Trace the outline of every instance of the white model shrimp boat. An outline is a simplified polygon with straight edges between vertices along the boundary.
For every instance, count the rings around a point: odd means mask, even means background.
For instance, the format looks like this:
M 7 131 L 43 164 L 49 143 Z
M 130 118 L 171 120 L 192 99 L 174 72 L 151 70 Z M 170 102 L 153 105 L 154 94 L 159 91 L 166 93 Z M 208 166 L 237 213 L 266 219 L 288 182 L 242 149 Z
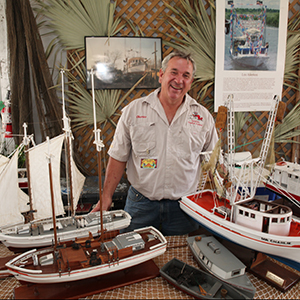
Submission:
M 103 236 L 96 239 L 84 240 L 80 242 L 79 240 L 71 245 L 67 244 L 57 248 L 56 251 L 53 247 L 36 250 L 31 250 L 20 255 L 10 261 L 6 264 L 7 270 L 20 281 L 35 283 L 57 283 L 68 282 L 100 276 L 118 271 L 140 264 L 156 257 L 164 253 L 166 249 L 167 242 L 164 236 L 156 229 L 152 227 L 145 227 L 128 233 L 118 234 L 115 232 L 106 232 Z M 100 239 L 103 238 L 103 243 Z
M 6 228 L 1 228 L 0 237 L 1 242 L 7 247 L 13 250 L 46 247 L 52 245 L 54 241 L 53 238 L 53 222 L 52 218 L 47 218 L 49 219 L 36 220 L 30 223 L 17 225 Z M 58 241 L 61 243 L 68 241 L 75 240 L 75 238 L 83 238 L 92 234 L 93 237 L 99 236 L 100 230 L 100 212 L 94 212 L 88 214 L 79 216 L 58 218 L 56 219 L 57 235 Z M 109 211 L 103 212 L 103 226 L 106 231 L 121 229 L 128 227 L 130 223 L 131 217 L 128 213 L 123 210 L 116 210 L 114 211 Z
M 242 293 L 231 285 L 204 271 L 196 268 L 187 264 L 180 260 L 173 258 L 160 269 L 160 275 L 170 283 L 178 289 L 189 295 L 197 299 L 249 299 L 246 295 Z
M 264 63 L 269 59 L 268 50 L 268 44 L 265 40 L 266 32 L 265 34 L 266 22 L 266 6 L 258 5 L 257 14 L 253 13 L 254 9 L 252 5 L 249 14 L 242 13 L 238 13 L 232 1 L 231 7 L 230 26 L 231 45 L 229 51 L 233 62 L 246 67 L 258 67 Z M 247 5 L 243 6 L 245 11 L 247 9 Z
M 195 259 L 201 268 L 222 280 L 230 284 L 248 297 L 253 298 L 255 294 L 256 290 L 248 277 L 245 272 L 246 266 L 224 246 L 216 239 L 212 236 L 201 235 L 199 236 L 192 236 L 187 238 L 187 242 L 190 249 Z
M 227 166 L 229 173 L 229 181 L 231 185 L 217 190 L 213 189 L 200 190 L 192 194 L 182 197 L 180 202 L 180 206 L 184 211 L 212 233 L 239 245 L 264 253 L 290 260 L 294 264 L 300 264 L 300 221 L 293 216 L 291 208 L 281 204 L 255 199 L 256 188 L 260 177 L 259 175 L 255 181 L 251 175 L 255 172 L 261 174 L 265 161 L 267 155 L 279 102 L 277 97 L 271 109 L 266 131 L 259 158 L 241 162 L 240 165 L 241 169 L 237 178 L 235 175 L 232 160 L 234 145 L 234 135 L 230 128 L 234 128 L 234 118 L 233 109 L 231 108 L 232 102 L 229 102 L 228 119 L 228 138 L 229 152 Z

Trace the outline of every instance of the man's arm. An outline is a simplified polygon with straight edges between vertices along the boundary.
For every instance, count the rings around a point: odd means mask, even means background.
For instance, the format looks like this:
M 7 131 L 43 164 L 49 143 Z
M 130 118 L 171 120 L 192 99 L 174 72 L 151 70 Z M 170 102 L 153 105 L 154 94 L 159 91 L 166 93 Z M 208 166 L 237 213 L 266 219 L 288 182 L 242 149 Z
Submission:
M 104 184 L 102 196 L 102 210 L 109 210 L 110 207 L 112 203 L 112 198 L 117 186 L 119 183 L 121 179 L 124 172 L 126 166 L 126 162 L 122 162 L 114 159 L 115 158 L 110 157 L 109 160 L 106 171 Z M 99 211 L 100 209 L 100 202 L 99 200 L 95 207 L 91 212 Z

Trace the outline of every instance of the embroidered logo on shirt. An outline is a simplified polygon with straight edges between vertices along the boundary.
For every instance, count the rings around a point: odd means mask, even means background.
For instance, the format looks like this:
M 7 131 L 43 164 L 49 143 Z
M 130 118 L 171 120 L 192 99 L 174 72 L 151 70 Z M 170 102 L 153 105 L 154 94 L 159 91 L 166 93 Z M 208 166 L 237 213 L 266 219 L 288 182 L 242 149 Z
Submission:
M 141 165 L 140 165 L 142 169 L 153 169 L 157 168 L 157 159 L 141 159 Z
M 147 116 L 145 116 L 137 115 L 136 118 L 147 118 Z
M 193 112 L 192 115 L 191 114 L 188 120 L 189 125 L 190 124 L 202 126 L 203 121 L 203 117 L 202 117 L 197 113 L 199 112 Z

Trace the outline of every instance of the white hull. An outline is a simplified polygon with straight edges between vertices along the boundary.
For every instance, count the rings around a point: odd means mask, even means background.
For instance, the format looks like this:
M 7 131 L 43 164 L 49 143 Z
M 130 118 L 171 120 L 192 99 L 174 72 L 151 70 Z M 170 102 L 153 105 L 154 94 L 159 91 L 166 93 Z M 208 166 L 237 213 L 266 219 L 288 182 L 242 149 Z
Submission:
M 254 55 L 256 54 L 244 54 L 232 55 L 232 53 L 230 52 L 233 62 L 242 66 L 247 67 L 258 67 L 265 63 L 269 58 L 270 57 L 264 54 L 260 55 L 261 54 Z
M 11 226 L 6 228 L 2 227 L 0 230 L 0 241 L 7 247 L 24 249 L 46 247 L 50 246 L 54 243 L 53 228 L 53 223 L 51 218 L 44 220 L 37 220 L 31 223 Z M 86 237 L 91 233 L 94 237 L 99 236 L 100 228 L 100 221 L 99 212 L 96 212 L 85 215 L 73 217 L 58 218 L 56 221 L 58 242 L 64 242 Z M 127 227 L 130 225 L 131 217 L 128 213 L 122 210 L 117 210 L 115 211 L 103 212 L 103 216 L 104 220 L 103 227 L 106 231 L 119 230 Z M 34 226 L 34 230 L 30 229 Z
M 214 234 L 221 236 L 223 238 L 240 245 L 260 252 L 285 258 L 300 263 L 300 222 L 296 222 L 299 229 L 298 236 L 284 236 L 267 233 L 251 229 L 249 226 L 237 224 L 225 218 L 203 208 L 192 201 L 186 195 L 180 202 L 181 209 Z
M 17 257 L 6 264 L 6 266 L 11 274 L 15 276 L 20 281 L 43 284 L 68 282 L 90 278 L 104 275 L 118 271 L 140 264 L 156 257 L 162 254 L 166 251 L 167 242 L 164 236 L 159 231 L 152 227 L 145 227 L 147 228 L 138 229 L 133 232 L 138 233 L 149 231 L 159 239 L 159 243 L 143 252 L 134 253 L 128 257 L 113 261 L 104 264 L 76 269 L 66 272 L 44 273 L 43 270 L 38 269 L 34 270 L 25 267 L 17 266 L 20 261 L 24 261 L 29 259 L 43 251 L 45 256 L 48 253 L 53 253 L 53 249 L 46 249 L 38 251 L 34 250 L 29 251 Z

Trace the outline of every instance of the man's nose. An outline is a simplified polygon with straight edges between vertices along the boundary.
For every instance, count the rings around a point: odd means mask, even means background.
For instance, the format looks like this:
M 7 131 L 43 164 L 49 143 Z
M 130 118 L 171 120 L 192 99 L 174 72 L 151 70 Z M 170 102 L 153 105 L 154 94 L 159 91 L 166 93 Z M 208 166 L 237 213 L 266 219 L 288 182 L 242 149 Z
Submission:
M 181 84 L 182 83 L 184 78 L 183 77 L 182 75 L 178 74 L 175 79 L 176 83 Z

